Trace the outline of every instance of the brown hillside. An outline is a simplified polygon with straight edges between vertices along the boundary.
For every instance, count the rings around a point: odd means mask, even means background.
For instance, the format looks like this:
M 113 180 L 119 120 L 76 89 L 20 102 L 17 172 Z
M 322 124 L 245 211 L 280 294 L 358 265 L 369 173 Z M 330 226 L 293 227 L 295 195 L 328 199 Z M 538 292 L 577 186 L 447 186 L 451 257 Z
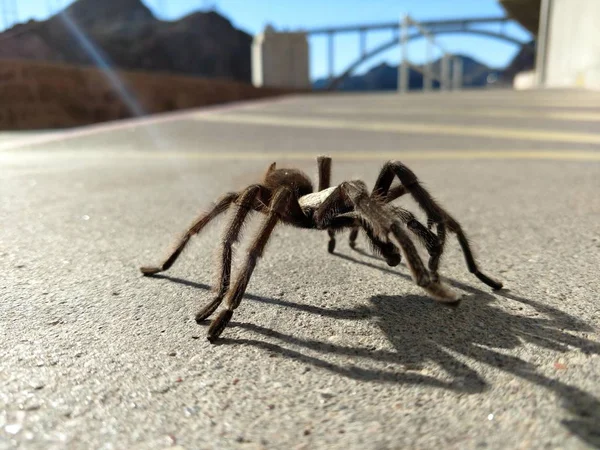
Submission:
M 20 24 L 0 34 L 0 58 L 41 60 L 83 65 L 97 65 L 89 46 L 80 36 L 85 36 L 99 54 L 117 68 L 159 71 L 248 82 L 251 78 L 250 60 L 251 36 L 245 32 L 235 29 L 227 19 L 214 12 L 198 12 L 172 22 L 158 20 L 140 0 L 78 0 L 62 12 L 45 21 Z

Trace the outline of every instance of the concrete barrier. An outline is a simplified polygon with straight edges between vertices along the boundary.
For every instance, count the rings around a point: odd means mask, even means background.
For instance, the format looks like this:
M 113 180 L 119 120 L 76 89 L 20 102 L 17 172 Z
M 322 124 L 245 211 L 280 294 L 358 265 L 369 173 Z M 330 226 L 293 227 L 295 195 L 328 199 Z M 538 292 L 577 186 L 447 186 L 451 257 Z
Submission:
M 289 89 L 267 88 L 257 88 L 251 85 L 232 81 L 163 74 L 128 71 L 114 71 L 112 78 L 122 84 L 122 88 L 118 88 L 101 69 L 68 65 L 18 60 L 0 60 L 0 129 L 6 130 L 63 128 L 134 117 L 136 109 L 145 115 L 243 100 L 263 98 L 297 92 Z M 124 99 L 125 93 L 130 97 L 129 103 Z
M 600 19 L 600 0 L 544 0 L 541 7 L 546 6 L 548 20 L 545 24 L 546 30 L 539 39 L 538 47 L 543 44 L 538 54 L 537 64 L 539 73 L 539 81 L 543 86 L 551 88 L 582 88 L 600 90 L 600 28 L 598 24 Z
M 513 83 L 513 88 L 516 90 L 526 90 L 533 89 L 537 87 L 536 82 L 536 75 L 535 71 L 527 71 L 523 72 L 516 73 Z

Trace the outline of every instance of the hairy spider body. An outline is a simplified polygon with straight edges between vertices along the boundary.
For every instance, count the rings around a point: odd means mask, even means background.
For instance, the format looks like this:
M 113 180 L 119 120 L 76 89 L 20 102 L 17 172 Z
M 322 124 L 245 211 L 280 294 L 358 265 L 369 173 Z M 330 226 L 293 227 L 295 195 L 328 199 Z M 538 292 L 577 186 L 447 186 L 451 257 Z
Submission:
M 465 235 L 457 221 L 440 206 L 420 184 L 415 174 L 400 162 L 389 162 L 385 164 L 370 194 L 362 180 L 346 181 L 330 188 L 331 158 L 318 157 L 319 181 L 318 191 L 314 192 L 313 186 L 308 176 L 297 169 L 277 169 L 275 163 L 270 165 L 261 183 L 252 185 L 240 192 L 228 193 L 221 197 L 208 212 L 200 215 L 178 242 L 174 249 L 161 265 L 141 268 L 143 275 L 151 275 L 169 269 L 181 253 L 192 236 L 198 233 L 213 219 L 235 205 L 223 238 L 220 273 L 215 298 L 195 315 L 198 323 L 210 317 L 224 301 L 226 308 L 214 319 L 208 331 L 208 338 L 212 343 L 222 333 L 242 299 L 257 263 L 275 226 L 280 222 L 307 229 L 327 230 L 329 235 L 328 252 L 333 253 L 336 244 L 335 231 L 351 227 L 350 245 L 354 248 L 358 230 L 363 229 L 374 250 L 385 258 L 390 267 L 399 264 L 403 254 L 414 281 L 438 301 L 446 303 L 457 303 L 460 297 L 440 281 L 438 273 L 439 263 L 445 243 L 446 230 L 456 234 L 470 272 L 494 289 L 500 289 L 502 284 L 481 272 L 476 263 Z M 232 286 L 231 267 L 234 243 L 238 240 L 243 225 L 252 210 L 265 215 L 261 226 L 250 247 L 244 263 Z M 420 223 L 411 212 L 389 203 L 409 192 L 427 215 L 427 227 Z M 427 269 L 407 231 L 414 234 L 430 255 Z M 391 187 L 395 176 L 401 181 L 399 185 Z

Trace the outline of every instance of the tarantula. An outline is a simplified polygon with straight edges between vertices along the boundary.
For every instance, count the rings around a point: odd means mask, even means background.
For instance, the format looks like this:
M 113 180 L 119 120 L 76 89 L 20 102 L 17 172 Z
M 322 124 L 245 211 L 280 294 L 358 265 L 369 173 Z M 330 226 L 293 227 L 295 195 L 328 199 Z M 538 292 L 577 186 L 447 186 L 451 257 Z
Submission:
M 160 266 L 141 267 L 143 275 L 151 275 L 170 269 L 192 236 L 199 233 L 209 222 L 235 204 L 237 208 L 233 213 L 223 238 L 220 275 L 215 298 L 197 313 L 195 318 L 198 323 L 210 317 L 224 300 L 226 308 L 212 321 L 208 331 L 208 340 L 213 343 L 224 330 L 241 301 L 257 263 L 275 226 L 280 222 L 307 229 L 327 230 L 329 235 L 328 250 L 331 254 L 336 246 L 335 231 L 350 228 L 350 246 L 354 248 L 359 229 L 363 229 L 374 250 L 382 256 L 390 266 L 398 265 L 403 254 L 414 281 L 438 301 L 446 303 L 457 303 L 461 297 L 440 281 L 438 273 L 439 263 L 444 247 L 447 230 L 456 234 L 470 272 L 493 289 L 501 289 L 503 284 L 480 272 L 467 239 L 458 222 L 438 204 L 420 184 L 415 174 L 401 162 L 387 162 L 382 169 L 371 194 L 363 181 L 346 181 L 330 188 L 331 168 L 331 157 L 319 156 L 318 161 L 319 191 L 315 192 L 308 176 L 297 169 L 276 169 L 276 162 L 270 165 L 261 183 L 252 185 L 240 192 L 227 193 L 218 200 L 209 211 L 199 216 L 177 243 L 175 248 Z M 230 287 L 233 244 L 237 241 L 246 218 L 251 211 L 261 212 L 266 216 L 248 251 L 245 262 L 232 287 Z M 410 212 L 389 203 L 409 192 L 427 215 L 427 228 Z M 406 230 L 414 234 L 429 253 L 428 269 L 424 264 Z M 391 187 L 396 175 L 401 183 Z

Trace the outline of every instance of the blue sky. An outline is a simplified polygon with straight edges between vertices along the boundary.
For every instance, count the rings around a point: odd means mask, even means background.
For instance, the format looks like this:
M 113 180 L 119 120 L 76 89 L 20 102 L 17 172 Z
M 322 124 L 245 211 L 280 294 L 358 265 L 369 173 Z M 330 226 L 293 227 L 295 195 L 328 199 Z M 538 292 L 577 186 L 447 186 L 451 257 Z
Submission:
M 402 15 L 407 13 L 417 20 L 424 20 L 492 16 L 505 14 L 496 0 L 259 0 L 142 0 L 160 19 L 171 20 L 176 19 L 193 11 L 212 7 L 232 21 L 235 26 L 253 35 L 262 30 L 266 24 L 271 24 L 277 29 L 289 29 L 312 28 L 322 26 L 371 23 L 399 20 Z M 518 50 L 515 46 L 501 41 L 468 35 L 447 35 L 436 38 L 448 51 L 469 55 L 493 67 L 505 66 Z M 19 21 L 23 22 L 30 18 L 43 19 L 53 12 L 73 2 L 69 0 L 17 0 Z M 357 58 L 359 51 L 359 38 L 356 33 L 338 36 L 335 41 L 335 71 L 340 72 Z M 315 37 L 310 39 L 311 55 L 311 74 L 314 79 L 328 74 L 326 37 Z M 365 63 L 359 72 L 383 61 L 396 64 L 399 59 L 399 49 L 393 49 Z M 412 62 L 421 63 L 425 58 L 425 46 L 422 39 L 410 44 L 410 54 Z M 371 48 L 390 39 L 390 32 L 368 33 L 367 47 Z M 529 33 L 516 24 L 505 25 L 505 31 L 522 40 L 530 39 Z M 490 25 L 485 28 L 500 32 L 500 25 Z

